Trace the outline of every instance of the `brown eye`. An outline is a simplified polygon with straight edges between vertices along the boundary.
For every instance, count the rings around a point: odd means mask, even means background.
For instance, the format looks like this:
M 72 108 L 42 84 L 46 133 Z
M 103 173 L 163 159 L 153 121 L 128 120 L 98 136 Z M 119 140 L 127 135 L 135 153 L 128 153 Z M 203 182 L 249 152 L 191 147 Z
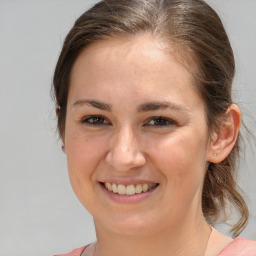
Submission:
M 89 125 L 95 125 L 93 126 L 102 125 L 107 125 L 110 123 L 102 116 L 94 115 L 96 116 L 89 116 L 83 119 L 82 122 L 83 123 Z
M 154 117 L 152 118 L 144 125 L 149 126 L 162 127 L 174 125 L 176 124 L 175 121 L 172 120 L 168 118 L 162 117 Z

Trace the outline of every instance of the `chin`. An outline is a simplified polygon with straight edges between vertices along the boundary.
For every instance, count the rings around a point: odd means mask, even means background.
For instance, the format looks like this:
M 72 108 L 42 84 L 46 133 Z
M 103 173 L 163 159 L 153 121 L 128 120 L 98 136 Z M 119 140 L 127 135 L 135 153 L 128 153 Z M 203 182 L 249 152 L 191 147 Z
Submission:
M 119 218 L 114 218 L 112 215 L 112 219 L 108 221 L 104 220 L 100 223 L 104 223 L 104 228 L 108 230 L 109 232 L 125 236 L 130 236 L 134 238 L 139 237 L 148 236 L 151 232 L 154 233 L 157 231 L 154 228 L 155 225 L 156 229 L 160 227 L 161 226 L 157 223 L 153 223 L 152 220 L 154 218 L 148 218 L 144 215 L 145 216 L 137 216 L 133 214 L 129 215 L 128 217 L 126 213 L 126 216 L 119 216 Z M 95 223 L 96 229 L 97 229 L 101 228 L 101 224 L 97 221 L 95 219 Z

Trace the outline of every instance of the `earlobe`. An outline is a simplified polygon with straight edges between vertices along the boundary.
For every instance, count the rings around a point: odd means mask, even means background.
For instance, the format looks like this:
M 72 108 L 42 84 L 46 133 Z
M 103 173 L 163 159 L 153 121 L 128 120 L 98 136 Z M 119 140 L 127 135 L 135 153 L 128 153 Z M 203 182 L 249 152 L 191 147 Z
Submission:
M 219 128 L 218 132 L 214 133 L 211 137 L 210 147 L 208 153 L 208 161 L 210 162 L 217 163 L 221 162 L 229 155 L 233 148 L 236 142 L 241 122 L 241 112 L 239 108 L 236 104 L 231 104 L 227 110 L 225 114 L 225 118 Z
M 66 152 L 65 145 L 63 143 L 62 145 L 62 150 L 65 154 Z
M 59 116 L 60 111 L 60 107 L 56 107 L 55 111 L 57 116 Z

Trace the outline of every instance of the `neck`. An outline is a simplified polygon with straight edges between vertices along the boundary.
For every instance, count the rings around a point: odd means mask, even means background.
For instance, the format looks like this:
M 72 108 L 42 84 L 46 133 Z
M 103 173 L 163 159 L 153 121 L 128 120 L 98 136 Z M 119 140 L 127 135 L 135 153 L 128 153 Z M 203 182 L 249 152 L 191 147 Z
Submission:
M 94 256 L 111 256 L 115 255 L 130 256 L 130 255 L 137 256 L 145 255 L 150 256 L 166 256 L 167 251 L 168 255 L 177 256 L 182 256 L 186 255 L 195 256 L 204 256 L 208 240 L 212 229 L 201 215 L 201 219 L 196 221 L 183 221 L 182 224 L 170 226 L 165 229 L 153 234 L 131 235 L 125 235 L 111 232 L 95 222 L 97 238 L 97 244 L 95 254 Z

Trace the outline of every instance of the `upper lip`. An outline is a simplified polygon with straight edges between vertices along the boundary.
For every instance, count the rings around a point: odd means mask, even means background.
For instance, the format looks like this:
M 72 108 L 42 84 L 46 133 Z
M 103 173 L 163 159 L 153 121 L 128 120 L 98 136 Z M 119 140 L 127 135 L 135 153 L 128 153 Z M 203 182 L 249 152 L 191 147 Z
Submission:
M 158 182 L 150 180 L 136 179 L 130 179 L 128 178 L 124 180 L 122 179 L 106 179 L 98 182 L 104 183 L 117 184 L 121 184 L 126 186 L 129 185 L 146 184 L 157 184 Z

